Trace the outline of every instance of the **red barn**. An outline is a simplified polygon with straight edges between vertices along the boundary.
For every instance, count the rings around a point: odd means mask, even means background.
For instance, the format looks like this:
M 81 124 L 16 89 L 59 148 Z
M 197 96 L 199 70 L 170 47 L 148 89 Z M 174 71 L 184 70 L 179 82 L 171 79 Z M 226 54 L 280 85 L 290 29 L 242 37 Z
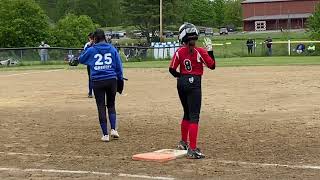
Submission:
M 260 31 L 269 30 L 292 29 L 302 29 L 306 27 L 307 18 L 311 16 L 313 12 L 315 12 L 316 7 L 320 0 L 246 0 L 242 2 L 244 31 Z

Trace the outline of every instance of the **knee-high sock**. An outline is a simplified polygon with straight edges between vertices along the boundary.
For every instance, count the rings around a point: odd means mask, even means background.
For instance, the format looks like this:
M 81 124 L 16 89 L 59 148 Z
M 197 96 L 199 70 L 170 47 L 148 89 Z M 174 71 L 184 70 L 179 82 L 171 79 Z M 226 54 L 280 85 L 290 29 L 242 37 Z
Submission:
M 189 134 L 190 148 L 193 150 L 197 148 L 197 142 L 198 128 L 198 124 L 196 123 L 190 123 L 189 128 Z
M 116 114 L 114 113 L 110 113 L 108 114 L 111 127 L 111 129 L 114 129 L 115 131 L 116 127 Z
M 107 124 L 106 122 L 100 122 L 100 126 L 102 130 L 103 135 L 108 135 Z
M 184 119 L 181 121 L 181 140 L 185 142 L 189 141 L 188 140 L 189 128 L 189 121 Z
M 106 118 L 106 108 L 103 106 L 98 106 L 99 121 L 100 125 L 100 126 L 102 130 L 103 135 L 108 135 L 107 123 Z

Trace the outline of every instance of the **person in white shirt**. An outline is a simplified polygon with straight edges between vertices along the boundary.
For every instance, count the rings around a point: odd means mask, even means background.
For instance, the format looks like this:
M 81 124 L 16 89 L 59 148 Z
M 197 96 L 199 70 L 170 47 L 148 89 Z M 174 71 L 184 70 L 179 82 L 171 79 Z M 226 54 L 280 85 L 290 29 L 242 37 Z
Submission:
M 40 49 L 39 52 L 41 62 L 45 62 L 48 61 L 48 49 Z M 51 47 L 43 41 L 42 41 L 40 46 L 38 47 L 42 48 L 46 48 Z
M 89 83 L 88 84 L 88 88 L 89 90 L 88 94 L 88 98 L 93 98 L 93 90 L 92 83 L 90 75 L 90 66 L 87 66 L 88 78 Z M 84 47 L 84 50 L 92 46 L 94 44 L 93 40 L 94 41 L 93 33 L 92 32 L 88 34 L 88 38 L 89 42 L 86 43 Z

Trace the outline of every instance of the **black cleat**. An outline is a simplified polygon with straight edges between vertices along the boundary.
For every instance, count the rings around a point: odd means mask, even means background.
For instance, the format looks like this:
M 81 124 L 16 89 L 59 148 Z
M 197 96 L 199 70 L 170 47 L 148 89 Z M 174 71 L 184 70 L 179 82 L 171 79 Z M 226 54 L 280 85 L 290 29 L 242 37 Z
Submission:
M 89 94 L 88 93 L 88 98 L 93 98 L 93 95 Z
M 189 147 L 187 143 L 181 140 L 178 145 L 177 148 L 177 149 L 182 150 L 188 150 Z
M 201 152 L 199 148 L 197 148 L 194 150 L 188 149 L 187 155 L 189 159 L 201 159 L 205 158 L 205 155 L 202 153 Z

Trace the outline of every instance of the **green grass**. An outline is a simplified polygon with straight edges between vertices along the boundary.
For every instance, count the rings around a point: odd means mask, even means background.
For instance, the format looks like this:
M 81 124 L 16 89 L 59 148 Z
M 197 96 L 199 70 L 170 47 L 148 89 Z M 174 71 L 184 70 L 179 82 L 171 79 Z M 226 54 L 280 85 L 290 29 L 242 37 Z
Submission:
M 299 65 L 320 65 L 320 57 L 318 56 L 313 56 L 311 57 L 257 57 L 235 58 L 225 58 L 217 59 L 217 67 L 229 67 L 250 66 L 272 66 Z M 145 62 L 124 63 L 124 67 L 127 68 L 167 68 L 169 65 L 169 61 L 147 61 Z
M 217 67 L 230 67 L 251 66 L 276 66 L 299 65 L 320 65 L 320 56 L 310 56 L 306 57 L 300 56 L 295 56 L 291 57 L 263 57 L 229 58 L 217 58 Z M 0 71 L 9 71 L 16 70 L 14 71 L 23 70 L 39 70 L 62 69 L 83 69 L 86 67 L 82 65 L 75 67 L 71 67 L 66 64 L 56 62 L 51 64 L 42 65 L 35 63 L 30 63 L 33 65 L 26 65 L 14 67 L 4 68 L 0 68 Z M 154 61 L 134 62 L 124 62 L 124 68 L 168 68 L 169 64 L 169 61 L 158 61 Z
M 261 44 L 268 36 L 272 37 L 273 41 L 286 41 L 289 39 L 296 41 L 303 40 L 310 40 L 310 33 L 303 31 L 299 31 L 297 32 L 278 32 L 256 33 L 241 33 L 210 37 L 214 44 L 222 44 L 231 43 L 230 45 L 226 45 L 222 46 L 216 45 L 214 47 L 215 55 L 221 58 L 242 57 L 248 56 L 246 42 L 249 37 L 256 40 L 257 44 L 256 50 L 253 56 L 266 56 L 266 49 L 265 44 Z M 276 56 L 284 56 L 288 55 L 288 51 L 287 44 L 273 44 L 273 54 Z M 113 40 L 118 42 L 123 45 L 129 45 L 137 43 L 140 41 L 143 42 L 147 39 L 129 39 L 125 38 L 118 40 Z M 170 42 L 177 41 L 177 37 L 173 38 L 166 38 L 165 41 Z M 205 36 L 201 36 L 198 42 L 198 46 L 202 46 L 202 43 Z M 297 43 L 292 45 L 292 49 L 296 47 Z M 318 45 L 320 49 L 320 45 L 318 44 Z M 316 53 L 320 54 L 320 52 Z
M 215 36 L 211 39 L 216 40 L 247 40 L 250 36 L 250 38 L 260 40 L 264 40 L 268 37 L 270 36 L 273 40 L 289 40 L 287 39 L 298 40 L 309 39 L 310 37 L 310 33 L 308 32 L 303 31 L 299 31 L 297 32 L 275 32 L 257 33 L 241 33 L 225 35 L 217 36 Z

